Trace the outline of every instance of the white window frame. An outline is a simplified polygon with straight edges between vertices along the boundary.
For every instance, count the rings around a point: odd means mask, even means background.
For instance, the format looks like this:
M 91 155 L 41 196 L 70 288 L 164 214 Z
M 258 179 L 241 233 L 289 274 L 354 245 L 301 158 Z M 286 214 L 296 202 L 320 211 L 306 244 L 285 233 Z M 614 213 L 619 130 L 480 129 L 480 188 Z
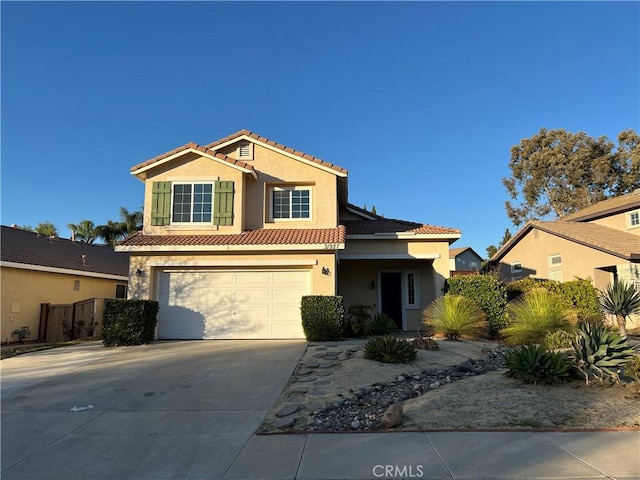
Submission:
M 627 228 L 630 229 L 636 228 L 640 228 L 640 209 L 638 209 L 627 213 Z M 634 217 L 637 218 L 637 223 L 632 223 Z
M 563 282 L 563 271 L 561 270 L 554 270 L 549 272 L 549 279 L 552 280 L 556 281 Z M 553 278 L 555 277 L 560 277 L 558 278 Z
M 215 181 L 211 180 L 195 180 L 191 181 L 174 181 L 171 185 L 171 202 L 170 221 L 170 225 L 187 225 L 191 226 L 208 225 L 213 225 L 213 221 L 215 192 Z M 194 185 L 211 185 L 211 193 L 212 197 L 211 202 L 211 221 L 194 222 L 193 217 Z M 175 187 L 180 185 L 191 185 L 192 187 L 191 196 L 192 194 L 191 203 L 191 221 L 186 222 L 184 221 L 174 221 L 174 203 Z
M 562 265 L 562 258 L 561 254 L 554 254 L 548 256 L 548 264 L 550 268 L 561 267 Z M 553 263 L 553 259 L 555 258 L 560 258 L 560 262 L 558 263 Z
M 522 271 L 522 262 L 518 261 L 516 262 L 512 262 L 510 266 L 511 268 L 511 273 L 521 273 Z
M 268 192 L 269 208 L 269 218 L 271 222 L 307 222 L 313 220 L 313 200 L 314 202 L 313 190 L 311 186 L 299 185 L 279 185 L 270 187 Z M 304 218 L 274 218 L 274 192 L 279 191 L 300 191 L 304 190 L 309 192 L 309 216 Z M 290 215 L 291 213 L 291 201 L 290 203 Z
M 408 309 L 419 309 L 420 306 L 419 270 L 404 270 L 402 274 L 403 292 L 405 308 Z M 409 300 L 410 298 L 409 293 L 410 279 L 410 275 L 413 276 L 413 292 L 414 300 L 412 304 Z

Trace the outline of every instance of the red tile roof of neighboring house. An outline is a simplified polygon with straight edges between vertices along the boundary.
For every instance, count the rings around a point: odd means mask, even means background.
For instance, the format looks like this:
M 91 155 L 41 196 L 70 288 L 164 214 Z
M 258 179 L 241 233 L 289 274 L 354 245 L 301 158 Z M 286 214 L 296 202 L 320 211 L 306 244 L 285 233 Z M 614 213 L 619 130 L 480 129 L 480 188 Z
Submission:
M 640 208 L 640 189 L 637 189 L 630 193 L 607 199 L 592 205 L 572 214 L 566 215 L 558 220 L 560 221 L 584 221 L 622 212 L 636 208 Z
M 117 253 L 107 246 L 93 245 L 56 237 L 52 238 L 32 232 L 6 226 L 1 226 L 1 261 L 43 267 L 48 267 L 111 275 L 128 276 L 129 260 L 129 253 Z M 83 265 L 83 255 L 86 257 Z
M 142 168 L 146 167 L 162 160 L 176 154 L 187 150 L 192 149 L 211 155 L 220 160 L 239 167 L 250 170 L 254 170 L 253 166 L 245 162 L 237 160 L 222 154 L 206 146 L 201 146 L 195 143 L 187 143 L 187 144 L 155 157 L 132 167 L 130 171 L 134 172 Z
M 336 228 L 314 229 L 265 229 L 249 230 L 239 234 L 189 235 L 144 235 L 139 233 L 124 240 L 119 246 L 129 247 L 148 246 L 216 246 L 249 245 L 261 246 L 268 245 L 304 245 L 345 243 L 345 228 L 340 226 Z
M 396 233 L 433 234 L 440 235 L 460 235 L 460 230 L 451 228 L 435 226 L 400 220 L 379 218 L 375 220 L 346 220 L 342 222 L 345 225 L 348 236 L 357 235 L 391 234 Z
M 288 153 L 318 164 L 341 173 L 349 173 L 346 169 L 325 161 L 313 156 L 278 143 L 267 138 L 245 129 L 244 129 L 222 139 L 216 141 L 207 145 L 207 147 L 214 149 L 218 146 L 226 143 L 242 136 L 246 136 L 260 142 L 264 143 Z

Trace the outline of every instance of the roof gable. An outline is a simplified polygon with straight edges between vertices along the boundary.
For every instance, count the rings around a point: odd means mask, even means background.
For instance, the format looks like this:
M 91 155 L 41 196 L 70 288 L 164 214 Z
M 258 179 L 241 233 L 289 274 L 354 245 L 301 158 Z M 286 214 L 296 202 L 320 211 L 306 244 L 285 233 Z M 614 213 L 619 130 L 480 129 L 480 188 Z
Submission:
M 640 260 L 640 238 L 636 235 L 621 231 L 608 227 L 591 223 L 559 221 L 552 222 L 530 221 L 518 232 L 491 258 L 490 263 L 498 262 L 526 236 L 533 228 L 581 245 L 629 260 Z
M 32 232 L 6 226 L 1 226 L 1 260 L 6 267 L 8 263 L 14 266 L 24 265 L 25 269 L 31 266 L 70 270 L 83 273 L 113 275 L 127 277 L 129 266 L 129 253 L 117 253 L 108 247 L 89 244 L 56 237 L 52 238 Z
M 481 260 L 482 260 L 482 257 L 475 252 L 471 247 L 462 247 L 458 248 L 451 248 L 449 251 L 449 259 L 453 259 L 465 252 L 468 251 Z
M 640 208 L 640 189 L 636 189 L 631 193 L 607 199 L 585 208 L 579 211 L 560 218 L 559 221 L 586 221 L 612 215 L 637 208 Z

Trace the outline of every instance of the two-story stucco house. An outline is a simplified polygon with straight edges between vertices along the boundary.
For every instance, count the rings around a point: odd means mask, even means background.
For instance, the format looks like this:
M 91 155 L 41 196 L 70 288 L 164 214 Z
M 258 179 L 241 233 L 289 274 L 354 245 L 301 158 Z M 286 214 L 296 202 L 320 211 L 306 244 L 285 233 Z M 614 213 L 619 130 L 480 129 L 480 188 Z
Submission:
M 420 326 L 422 309 L 442 293 L 445 279 L 449 276 L 448 246 L 461 236 L 459 230 L 384 218 L 348 204 L 348 170 L 247 131 L 243 130 L 205 146 L 190 143 L 133 167 L 131 173 L 145 183 L 143 231 L 121 243 L 115 250 L 131 252 L 129 296 L 159 300 L 160 308 L 157 337 L 161 339 L 303 338 L 299 301 L 304 294 L 343 295 L 346 307 L 362 302 L 390 315 L 401 330 L 414 330 Z

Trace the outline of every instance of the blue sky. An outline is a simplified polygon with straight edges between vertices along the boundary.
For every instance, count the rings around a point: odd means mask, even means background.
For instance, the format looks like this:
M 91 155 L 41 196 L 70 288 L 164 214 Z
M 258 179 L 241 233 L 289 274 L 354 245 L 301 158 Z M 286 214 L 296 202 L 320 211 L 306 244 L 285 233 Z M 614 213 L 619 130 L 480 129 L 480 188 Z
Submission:
M 378 213 L 391 217 L 462 229 L 463 238 L 452 246 L 471 246 L 483 257 L 487 245 L 498 242 L 511 223 L 503 209 L 507 194 L 500 180 L 509 174 L 510 147 L 543 128 L 562 128 L 615 139 L 619 131 L 640 126 L 640 4 L 636 2 L 353 2 L 204 2 L 184 3 L 162 2 L 6 2 L 2 2 L 2 79 L 2 224 L 36 225 L 48 219 L 59 227 L 61 236 L 69 238 L 67 224 L 89 219 L 98 224 L 117 218 L 120 205 L 134 211 L 142 206 L 144 185 L 129 174 L 131 166 L 191 141 L 205 144 L 244 128 L 349 169 L 349 200 L 359 206 L 375 204 Z

